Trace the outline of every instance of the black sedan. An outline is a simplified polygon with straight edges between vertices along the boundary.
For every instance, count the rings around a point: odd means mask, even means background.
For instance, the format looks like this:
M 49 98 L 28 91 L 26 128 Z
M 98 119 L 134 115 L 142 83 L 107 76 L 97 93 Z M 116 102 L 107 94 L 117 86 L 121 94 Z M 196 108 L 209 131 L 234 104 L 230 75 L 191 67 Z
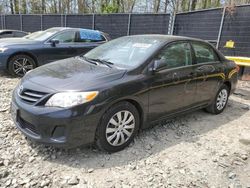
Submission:
M 79 55 L 84 54 L 90 50 L 104 43 L 109 40 L 108 34 L 103 33 L 99 31 L 86 29 L 72 28 L 65 28 L 59 27 L 57 28 L 53 28 L 43 31 L 39 31 L 26 36 L 22 38 L 14 38 L 0 39 L 0 68 L 8 71 L 11 75 L 18 76 L 23 76 L 27 72 L 33 69 L 38 66 L 58 60 L 67 58 Z
M 119 38 L 97 47 L 84 55 L 55 62 L 38 68 L 28 73 L 22 79 L 14 91 L 12 101 L 12 114 L 17 127 L 25 135 L 32 140 L 46 144 L 65 147 L 71 147 L 95 142 L 100 148 L 109 152 L 116 152 L 128 146 L 138 131 L 164 119 L 176 116 L 190 111 L 204 108 L 214 114 L 219 114 L 225 109 L 229 96 L 235 89 L 237 81 L 237 68 L 235 63 L 228 60 L 210 44 L 204 41 L 190 38 L 159 35 L 139 35 Z

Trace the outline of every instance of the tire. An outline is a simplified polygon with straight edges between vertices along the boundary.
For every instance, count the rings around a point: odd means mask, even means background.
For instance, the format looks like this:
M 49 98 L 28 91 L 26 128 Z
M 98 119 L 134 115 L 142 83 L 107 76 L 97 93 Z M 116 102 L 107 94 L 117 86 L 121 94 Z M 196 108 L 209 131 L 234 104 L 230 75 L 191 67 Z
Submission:
M 98 148 L 104 151 L 106 151 L 110 153 L 117 152 L 124 149 L 126 147 L 133 141 L 134 137 L 138 131 L 140 123 L 139 113 L 138 112 L 135 106 L 128 102 L 119 102 L 108 109 L 102 117 L 96 132 L 96 144 Z
M 206 108 L 206 111 L 209 112 L 213 114 L 220 114 L 225 108 L 227 104 L 229 95 L 229 87 L 227 85 L 223 84 L 218 91 L 214 100 L 213 103 Z
M 16 76 L 21 77 L 25 75 L 26 73 L 27 72 L 35 68 L 36 67 L 36 63 L 35 63 L 34 59 L 27 55 L 16 55 L 12 57 L 11 57 L 9 61 L 8 62 L 8 71 L 12 76 Z

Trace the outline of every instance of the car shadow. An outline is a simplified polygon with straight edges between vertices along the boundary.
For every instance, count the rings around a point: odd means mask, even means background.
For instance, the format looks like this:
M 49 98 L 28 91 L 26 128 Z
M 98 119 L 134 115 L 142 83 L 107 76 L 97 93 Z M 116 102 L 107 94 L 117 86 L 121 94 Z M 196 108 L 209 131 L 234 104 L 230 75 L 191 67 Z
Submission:
M 0 70 L 0 77 L 5 78 L 17 78 L 13 76 L 4 71 Z
M 73 168 L 77 168 L 82 170 L 106 168 L 116 167 L 118 168 L 122 166 L 130 164 L 131 168 L 133 168 L 132 164 L 161 152 L 173 146 L 184 142 L 189 143 L 198 143 L 201 136 L 205 135 L 207 133 L 236 120 L 245 114 L 249 110 L 244 108 L 245 104 L 234 100 L 230 99 L 227 107 L 224 112 L 218 115 L 213 115 L 201 110 L 190 113 L 168 121 L 167 122 L 146 130 L 141 131 L 137 137 L 136 135 L 135 141 L 127 148 L 122 151 L 116 153 L 110 154 L 100 151 L 91 147 L 81 147 L 74 149 L 64 150 L 66 149 L 58 149 L 41 145 L 30 143 L 31 147 L 46 161 L 63 165 L 69 166 Z

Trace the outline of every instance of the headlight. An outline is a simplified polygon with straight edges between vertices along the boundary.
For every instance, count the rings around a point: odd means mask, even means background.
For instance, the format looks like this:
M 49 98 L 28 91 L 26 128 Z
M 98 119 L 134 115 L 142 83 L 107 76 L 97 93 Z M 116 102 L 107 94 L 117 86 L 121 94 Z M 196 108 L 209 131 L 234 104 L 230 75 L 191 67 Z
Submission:
M 8 49 L 3 47 L 1 48 L 0 49 L 0 53 L 2 53 Z
M 98 94 L 98 91 L 92 91 L 88 92 L 67 92 L 57 93 L 52 96 L 46 103 L 45 106 L 52 107 L 61 107 L 65 108 L 74 106 L 88 102 L 92 101 Z

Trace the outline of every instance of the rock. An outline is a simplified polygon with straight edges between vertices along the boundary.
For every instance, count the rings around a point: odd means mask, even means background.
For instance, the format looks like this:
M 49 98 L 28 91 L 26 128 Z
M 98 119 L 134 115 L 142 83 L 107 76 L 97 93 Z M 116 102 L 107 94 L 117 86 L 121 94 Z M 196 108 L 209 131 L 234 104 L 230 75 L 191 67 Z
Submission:
M 0 169 L 0 179 L 7 177 L 9 174 L 10 173 L 6 170 L 8 169 Z
M 67 185 L 75 185 L 79 184 L 79 178 L 76 176 L 74 176 L 70 178 L 67 183 L 69 184 Z
M 240 157 L 241 159 L 246 160 L 248 159 L 248 155 L 246 154 L 242 154 Z
M 36 159 L 34 157 L 30 157 L 28 161 L 31 163 Z
M 56 155 L 52 155 L 51 158 L 51 159 L 55 160 L 57 158 Z
M 182 169 L 178 171 L 182 174 L 185 174 L 185 170 L 183 169 Z
M 150 182 L 151 182 L 155 179 L 153 177 L 149 177 L 147 181 Z
M 145 149 L 150 150 L 152 149 L 150 148 L 152 148 L 150 144 L 149 144 L 145 146 Z
M 9 164 L 9 160 L 4 160 L 3 162 L 4 166 L 8 166 Z
M 250 134 L 249 133 L 247 134 L 241 135 L 241 139 L 240 137 L 239 141 L 240 142 L 245 145 L 250 145 Z
M 89 168 L 91 169 L 87 169 L 89 170 L 86 172 L 91 173 L 95 170 L 93 168 Z
M 12 182 L 12 180 L 10 179 L 8 180 L 7 180 L 5 184 L 6 186 L 10 186 Z
M 31 180 L 29 178 L 25 178 L 23 179 L 18 183 L 21 185 L 23 185 L 29 183 Z
M 43 187 L 48 186 L 50 184 L 50 180 L 44 180 L 42 181 L 40 186 Z
M 228 175 L 229 180 L 230 179 L 234 179 L 236 176 L 236 174 L 232 172 L 231 171 Z
M 250 106 L 249 105 L 245 105 L 241 107 L 242 109 L 246 110 L 250 110 Z

